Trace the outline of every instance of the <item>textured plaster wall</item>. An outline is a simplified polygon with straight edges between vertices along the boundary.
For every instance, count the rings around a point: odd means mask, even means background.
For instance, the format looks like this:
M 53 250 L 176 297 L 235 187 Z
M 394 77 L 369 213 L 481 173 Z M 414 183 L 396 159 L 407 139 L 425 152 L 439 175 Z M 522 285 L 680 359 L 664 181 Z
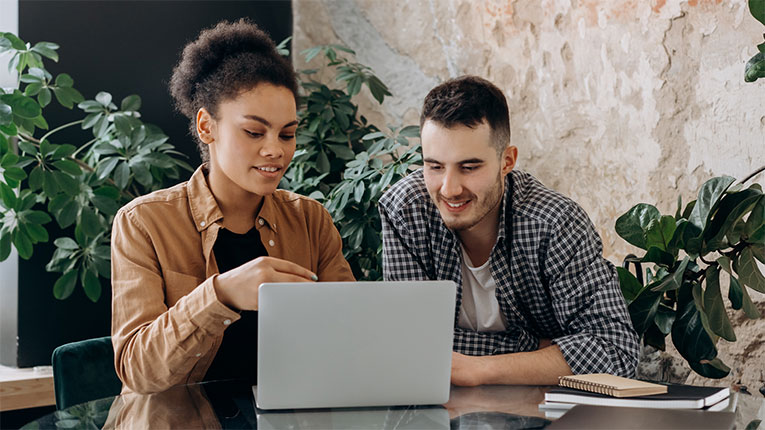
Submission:
M 612 231 L 615 219 L 637 202 L 654 203 L 663 213 L 674 212 L 678 194 L 686 202 L 694 198 L 699 184 L 713 176 L 726 174 L 741 178 L 765 163 L 765 82 L 743 83 L 743 64 L 755 53 L 765 28 L 748 14 L 745 0 L 418 0 L 404 2 L 370 0 L 293 0 L 295 52 L 317 44 L 342 43 L 357 51 L 359 61 L 372 67 L 395 95 L 380 108 L 367 93 L 358 98 L 366 115 L 378 125 L 416 124 L 422 100 L 431 87 L 448 78 L 466 74 L 482 75 L 503 89 L 510 103 L 513 144 L 520 148 L 518 168 L 530 172 L 547 185 L 578 201 L 589 214 L 603 239 L 605 256 L 615 263 L 632 249 Z M 757 388 L 763 385 L 762 354 L 758 355 L 759 363 L 747 378 Z M 750 337 L 763 344 L 763 323 L 758 320 Z

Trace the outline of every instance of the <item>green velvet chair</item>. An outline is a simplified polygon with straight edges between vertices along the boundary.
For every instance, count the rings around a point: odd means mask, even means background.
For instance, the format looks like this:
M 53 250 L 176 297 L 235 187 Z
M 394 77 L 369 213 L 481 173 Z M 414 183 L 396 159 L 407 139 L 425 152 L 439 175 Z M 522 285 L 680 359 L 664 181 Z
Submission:
M 55 397 L 57 409 L 61 410 L 74 405 L 101 398 L 119 395 L 122 386 L 114 368 L 114 355 L 111 338 L 107 336 L 66 344 L 58 347 L 53 351 L 52 358 Z

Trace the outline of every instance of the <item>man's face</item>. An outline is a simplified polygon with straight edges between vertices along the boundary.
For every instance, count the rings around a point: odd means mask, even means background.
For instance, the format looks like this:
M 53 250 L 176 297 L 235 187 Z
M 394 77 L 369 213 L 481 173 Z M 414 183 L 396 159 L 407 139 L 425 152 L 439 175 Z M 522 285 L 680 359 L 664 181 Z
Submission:
M 510 146 L 499 156 L 491 141 L 491 129 L 485 121 L 473 128 L 462 125 L 447 128 L 435 122 L 428 120 L 423 125 L 421 133 L 422 150 L 425 165 L 424 178 L 429 193 L 447 227 L 456 231 L 468 230 L 479 225 L 483 221 L 489 222 L 487 215 L 497 208 L 503 193 L 504 178 L 513 168 L 517 154 L 517 148 Z

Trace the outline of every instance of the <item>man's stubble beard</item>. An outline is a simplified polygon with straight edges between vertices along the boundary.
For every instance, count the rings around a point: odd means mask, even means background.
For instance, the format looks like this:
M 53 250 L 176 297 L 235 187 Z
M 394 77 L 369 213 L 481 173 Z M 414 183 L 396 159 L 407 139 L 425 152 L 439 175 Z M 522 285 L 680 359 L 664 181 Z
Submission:
M 500 202 L 504 191 L 504 182 L 500 171 L 497 176 L 496 186 L 492 188 L 490 192 L 480 201 L 476 201 L 477 196 L 471 193 L 471 199 L 475 205 L 472 210 L 479 214 L 476 218 L 450 224 L 441 213 L 441 217 L 447 228 L 456 232 L 465 231 L 470 229 L 478 224 L 485 219 L 487 215 L 495 209 Z M 443 202 L 446 200 L 437 195 L 436 198 Z

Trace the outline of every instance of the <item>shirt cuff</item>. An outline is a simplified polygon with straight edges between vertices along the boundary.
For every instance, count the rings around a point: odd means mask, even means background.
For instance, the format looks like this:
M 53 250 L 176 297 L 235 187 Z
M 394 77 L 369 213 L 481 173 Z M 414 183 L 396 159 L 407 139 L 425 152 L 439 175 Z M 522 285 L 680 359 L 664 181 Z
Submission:
M 187 296 L 184 304 L 185 312 L 192 323 L 201 329 L 209 333 L 217 335 L 221 335 L 229 325 L 241 318 L 240 314 L 219 301 L 215 292 L 214 284 L 214 280 L 218 275 L 216 274 L 207 279 L 195 289 L 192 293 Z

